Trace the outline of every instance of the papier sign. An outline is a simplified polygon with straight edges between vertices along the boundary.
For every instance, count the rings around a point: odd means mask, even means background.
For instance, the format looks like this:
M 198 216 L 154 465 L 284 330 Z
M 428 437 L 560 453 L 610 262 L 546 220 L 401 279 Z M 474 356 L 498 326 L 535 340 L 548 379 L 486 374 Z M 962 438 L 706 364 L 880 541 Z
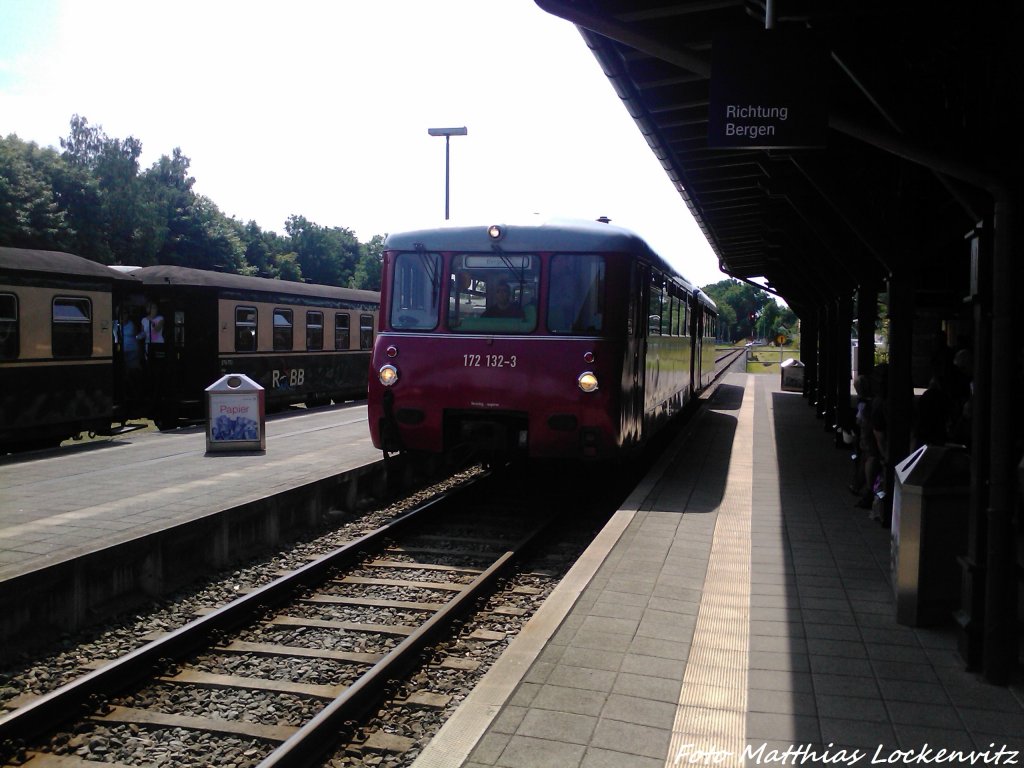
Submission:
M 246 393 L 218 399 L 211 411 L 210 438 L 215 441 L 259 440 L 259 398 L 257 393 Z

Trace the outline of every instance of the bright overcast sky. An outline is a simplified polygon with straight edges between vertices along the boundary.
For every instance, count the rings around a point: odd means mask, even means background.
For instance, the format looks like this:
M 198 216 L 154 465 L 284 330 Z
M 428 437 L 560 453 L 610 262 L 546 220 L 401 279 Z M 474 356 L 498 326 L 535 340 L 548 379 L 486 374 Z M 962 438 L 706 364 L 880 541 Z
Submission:
M 287 217 L 297 213 L 320 225 L 349 227 L 360 239 L 444 221 L 444 139 L 427 136 L 428 127 L 467 126 L 468 136 L 451 138 L 451 220 L 485 224 L 531 216 L 606 217 L 637 232 L 695 283 L 703 285 L 724 279 L 712 250 L 574 26 L 539 9 L 531 0 L 290 0 L 174 0 L 0 0 L 0 133 L 55 147 L 68 135 L 71 115 L 79 114 L 114 138 L 136 137 L 143 143 L 143 168 L 178 146 L 191 161 L 196 191 L 211 198 L 225 214 L 282 233 Z

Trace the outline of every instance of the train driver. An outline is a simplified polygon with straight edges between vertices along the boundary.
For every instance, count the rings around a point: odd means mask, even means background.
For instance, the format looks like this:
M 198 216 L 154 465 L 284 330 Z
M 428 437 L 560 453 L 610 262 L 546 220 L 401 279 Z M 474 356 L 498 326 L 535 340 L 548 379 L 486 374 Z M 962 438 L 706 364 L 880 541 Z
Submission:
M 523 312 L 519 304 L 512 301 L 512 295 L 511 288 L 508 282 L 503 280 L 499 282 L 494 291 L 493 300 L 482 314 L 482 317 L 497 318 L 495 317 L 514 318 L 523 319 Z

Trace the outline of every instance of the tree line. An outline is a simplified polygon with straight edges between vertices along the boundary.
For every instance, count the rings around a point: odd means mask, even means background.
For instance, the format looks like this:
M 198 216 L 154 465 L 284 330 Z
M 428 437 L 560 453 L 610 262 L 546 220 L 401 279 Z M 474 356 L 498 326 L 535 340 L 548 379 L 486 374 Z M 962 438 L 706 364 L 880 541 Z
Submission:
M 781 306 L 765 291 L 735 279 L 728 279 L 701 288 L 717 304 L 719 316 L 719 339 L 734 342 L 744 338 L 759 339 L 771 342 L 781 335 L 791 338 L 798 330 L 798 317 L 789 307 Z
M 298 214 L 287 218 L 284 235 L 261 229 L 254 220 L 244 223 L 223 213 L 211 199 L 192 190 L 196 179 L 189 175 L 190 160 L 177 147 L 144 170 L 139 164 L 143 143 L 134 137 L 120 139 L 107 136 L 100 125 L 90 125 L 86 117 L 72 116 L 69 135 L 60 140 L 60 150 L 25 141 L 13 134 L 0 138 L 0 246 L 66 251 L 104 264 L 144 266 L 163 264 L 380 291 L 380 258 L 384 237 L 376 234 L 368 243 L 360 243 L 351 229 L 319 225 Z
M 80 115 L 71 117 L 68 137 L 60 139 L 60 150 L 25 141 L 13 134 L 0 139 L 0 246 L 67 251 L 101 263 L 141 266 L 163 264 L 380 291 L 380 259 L 384 238 L 380 234 L 361 244 L 349 228 L 321 226 L 298 214 L 287 218 L 284 235 L 261 229 L 255 221 L 242 222 L 224 214 L 212 200 L 193 191 L 195 179 L 189 175 L 190 161 L 178 147 L 145 169 L 140 168 L 142 144 L 137 138 L 115 139 Z M 766 292 L 731 278 L 702 288 L 720 309 L 719 336 L 732 342 L 745 337 L 771 339 L 796 332 L 796 317 L 788 307 L 780 307 Z

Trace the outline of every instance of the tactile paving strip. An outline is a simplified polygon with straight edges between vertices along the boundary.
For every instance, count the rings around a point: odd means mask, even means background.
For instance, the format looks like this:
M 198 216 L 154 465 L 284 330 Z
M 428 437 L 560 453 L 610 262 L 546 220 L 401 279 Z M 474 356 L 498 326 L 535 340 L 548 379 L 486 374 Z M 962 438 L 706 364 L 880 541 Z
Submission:
M 673 727 L 673 733 L 665 768 L 694 763 L 741 767 L 745 742 L 750 601 L 754 386 L 749 376 L 737 422 L 723 503 L 718 512 L 707 573 Z

